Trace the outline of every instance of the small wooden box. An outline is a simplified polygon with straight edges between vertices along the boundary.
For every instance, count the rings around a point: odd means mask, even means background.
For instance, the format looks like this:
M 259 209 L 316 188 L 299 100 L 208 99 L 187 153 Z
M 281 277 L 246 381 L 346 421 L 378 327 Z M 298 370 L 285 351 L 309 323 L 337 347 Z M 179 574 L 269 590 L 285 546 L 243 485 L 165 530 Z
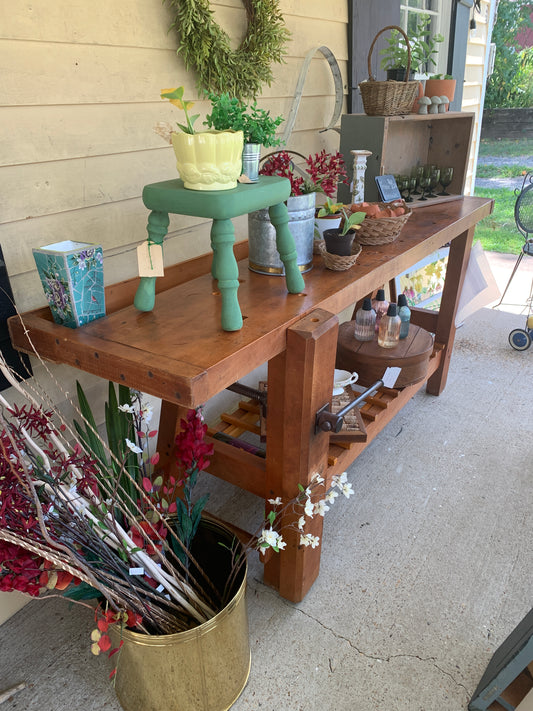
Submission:
M 427 374 L 429 360 L 433 350 L 433 335 L 418 326 L 411 324 L 408 335 L 405 339 L 400 340 L 395 348 L 388 349 L 378 346 L 377 339 L 367 342 L 357 341 L 354 336 L 355 321 L 342 323 L 339 329 L 337 347 L 336 368 L 357 372 L 359 376 L 357 383 L 365 386 L 369 386 L 381 379 L 387 367 L 395 366 L 402 369 L 394 388 L 403 388 L 423 380 Z

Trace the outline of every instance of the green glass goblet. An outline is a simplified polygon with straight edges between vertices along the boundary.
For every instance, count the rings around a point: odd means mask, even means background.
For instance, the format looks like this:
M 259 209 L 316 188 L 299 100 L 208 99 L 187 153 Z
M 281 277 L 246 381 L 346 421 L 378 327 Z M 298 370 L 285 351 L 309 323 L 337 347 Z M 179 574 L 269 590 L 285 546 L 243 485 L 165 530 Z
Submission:
M 451 194 L 446 192 L 446 188 L 450 185 L 453 179 L 453 167 L 446 167 L 441 170 L 440 183 L 443 189 L 439 194 L 441 196 L 446 196 Z
M 427 200 L 426 194 L 426 190 L 429 190 L 430 184 L 430 176 L 425 174 L 424 174 L 420 177 L 419 182 L 419 184 L 422 189 L 422 192 L 421 197 L 417 198 L 421 201 L 423 201 Z
M 439 183 L 440 177 L 440 169 L 436 168 L 436 169 L 432 170 L 430 174 L 430 182 L 429 186 L 430 190 L 427 197 L 432 198 L 437 197 L 437 195 L 434 191 L 436 187 Z

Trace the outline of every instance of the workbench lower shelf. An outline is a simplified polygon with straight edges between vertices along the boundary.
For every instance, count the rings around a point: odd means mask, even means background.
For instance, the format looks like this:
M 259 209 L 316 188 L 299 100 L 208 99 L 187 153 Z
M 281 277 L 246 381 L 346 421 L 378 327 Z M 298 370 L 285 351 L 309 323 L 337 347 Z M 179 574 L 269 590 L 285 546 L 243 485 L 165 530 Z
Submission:
M 216 469 L 216 476 L 242 487 L 242 466 L 244 461 L 249 461 L 251 480 L 260 460 L 263 469 L 268 450 L 265 419 L 262 415 L 259 403 L 250 399 L 240 399 L 237 409 L 228 413 L 224 412 L 219 416 L 219 420 L 208 427 L 208 433 L 216 449 L 211 462 Z M 437 369 L 441 361 L 444 347 L 440 344 L 435 344 L 429 363 L 427 374 L 424 380 L 400 389 L 382 388 L 366 398 L 358 413 L 362 425 L 351 441 L 341 441 L 331 434 L 327 464 L 326 480 L 328 487 L 333 477 L 345 471 L 377 435 L 424 385 Z M 225 467 L 218 466 L 217 457 L 224 457 Z M 233 455 L 236 467 L 227 466 Z M 266 496 L 266 482 L 265 490 L 255 491 L 261 496 Z M 352 396 L 356 397 L 358 393 L 354 391 Z

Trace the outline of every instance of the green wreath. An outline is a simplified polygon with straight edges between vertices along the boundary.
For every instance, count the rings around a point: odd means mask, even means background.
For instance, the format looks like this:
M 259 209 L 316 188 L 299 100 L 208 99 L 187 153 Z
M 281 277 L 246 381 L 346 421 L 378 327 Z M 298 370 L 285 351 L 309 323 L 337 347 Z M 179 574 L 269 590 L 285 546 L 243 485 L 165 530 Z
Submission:
M 207 90 L 216 93 L 226 92 L 242 100 L 254 98 L 261 92 L 263 84 L 271 85 L 273 74 L 270 66 L 273 62 L 282 63 L 286 51 L 284 46 L 290 35 L 284 23 L 277 0 L 242 0 L 246 12 L 248 24 L 247 32 L 239 48 L 235 52 L 231 49 L 229 35 L 215 23 L 208 0 L 167 0 L 177 13 L 171 27 L 177 31 L 179 40 L 178 54 L 182 56 L 187 69 L 194 68 L 198 74 L 197 85 L 200 93 Z

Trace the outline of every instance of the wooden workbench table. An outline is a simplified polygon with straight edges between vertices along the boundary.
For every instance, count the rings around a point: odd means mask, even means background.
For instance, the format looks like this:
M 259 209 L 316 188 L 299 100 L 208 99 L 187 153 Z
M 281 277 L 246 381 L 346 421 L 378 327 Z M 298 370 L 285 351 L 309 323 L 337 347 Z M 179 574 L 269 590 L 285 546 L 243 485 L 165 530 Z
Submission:
M 138 312 L 131 303 L 139 280 L 135 279 L 106 288 L 107 316 L 75 330 L 54 324 L 48 307 L 10 318 L 9 325 L 14 347 L 32 354 L 24 329 L 43 359 L 70 365 L 118 383 L 122 383 L 163 399 L 159 451 L 169 467 L 176 423 L 183 409 L 200 405 L 268 360 L 268 435 L 266 460 L 214 439 L 216 451 L 208 471 L 263 498 L 296 496 L 298 482 L 306 486 L 316 471 L 328 479 L 345 468 L 424 383 L 418 383 L 398 392 L 390 404 L 368 429 L 368 440 L 350 449 L 337 449 L 334 466 L 328 466 L 329 434 L 315 431 L 315 413 L 331 399 L 338 327 L 338 313 L 451 241 L 447 273 L 440 313 L 413 309 L 412 320 L 435 334 L 435 356 L 431 361 L 426 391 L 437 396 L 444 388 L 455 335 L 455 318 L 476 223 L 492 211 L 492 200 L 468 197 L 415 211 L 395 243 L 379 247 L 364 247 L 356 265 L 343 273 L 326 270 L 317 256 L 314 268 L 305 275 L 305 290 L 300 294 L 288 294 L 284 279 L 252 273 L 247 266 L 247 243 L 235 246 L 239 269 L 239 301 L 245 325 L 237 332 L 223 332 L 220 326 L 221 299 L 210 273 L 210 254 L 172 267 L 157 282 L 157 295 L 153 312 Z M 320 550 L 300 547 L 297 535 L 288 530 L 286 550 L 265 562 L 265 581 L 277 588 L 282 596 L 294 601 L 302 600 L 319 572 Z M 320 536 L 322 522 L 314 516 L 312 533 Z

